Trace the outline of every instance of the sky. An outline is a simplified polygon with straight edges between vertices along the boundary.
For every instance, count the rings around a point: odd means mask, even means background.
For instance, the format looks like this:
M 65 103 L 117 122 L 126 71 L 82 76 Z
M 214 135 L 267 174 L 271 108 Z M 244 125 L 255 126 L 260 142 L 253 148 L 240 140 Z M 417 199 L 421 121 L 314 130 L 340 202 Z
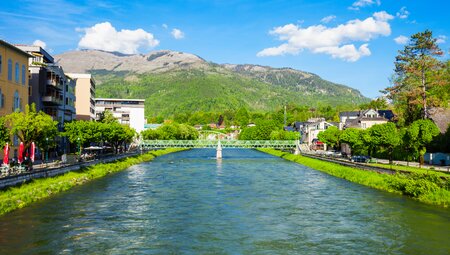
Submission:
M 445 53 L 442 59 L 448 59 L 450 52 L 450 20 L 448 16 L 450 2 L 443 0 L 340 0 L 333 1 L 289 0 L 209 0 L 124 1 L 120 0 L 48 0 L 44 1 L 18 0 L 13 1 L 5 0 L 0 2 L 0 39 L 16 44 L 32 44 L 41 46 L 54 55 L 68 51 L 84 49 L 96 49 L 126 53 L 147 53 L 154 50 L 173 50 L 195 54 L 206 60 L 221 64 L 255 64 L 276 67 L 288 67 L 317 74 L 327 80 L 359 89 L 366 97 L 375 98 L 381 96 L 380 90 L 390 86 L 390 78 L 393 73 L 395 57 L 413 34 L 430 29 Z

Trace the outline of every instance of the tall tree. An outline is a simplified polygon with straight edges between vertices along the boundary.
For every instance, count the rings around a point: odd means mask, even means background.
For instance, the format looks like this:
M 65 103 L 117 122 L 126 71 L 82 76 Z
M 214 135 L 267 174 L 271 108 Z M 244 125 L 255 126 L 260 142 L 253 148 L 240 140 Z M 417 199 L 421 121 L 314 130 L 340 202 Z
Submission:
M 369 130 L 370 137 L 372 138 L 372 143 L 387 150 L 389 158 L 389 163 L 392 164 L 394 148 L 400 145 L 401 140 L 397 128 L 393 122 L 387 122 L 389 123 L 374 125 Z
M 437 104 L 436 96 L 429 93 L 435 86 L 439 86 L 443 84 L 440 76 L 436 76 L 436 72 L 438 72 L 445 66 L 436 58 L 444 54 L 435 41 L 438 39 L 432 37 L 432 31 L 426 30 L 412 35 L 409 42 L 396 58 L 395 65 L 395 74 L 393 80 L 393 86 L 386 88 L 383 92 L 387 94 L 388 98 L 392 99 L 398 108 L 402 109 L 403 116 L 407 124 L 412 123 L 415 119 L 428 119 L 428 108 Z

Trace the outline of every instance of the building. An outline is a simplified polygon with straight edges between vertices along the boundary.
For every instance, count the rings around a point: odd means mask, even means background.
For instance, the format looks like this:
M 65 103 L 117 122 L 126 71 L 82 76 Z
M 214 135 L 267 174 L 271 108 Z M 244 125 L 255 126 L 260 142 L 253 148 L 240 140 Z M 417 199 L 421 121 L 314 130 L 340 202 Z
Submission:
M 96 84 L 91 74 L 67 73 L 67 77 L 68 76 L 75 81 L 76 86 L 75 92 L 76 100 L 75 104 L 76 112 L 76 120 L 95 120 L 95 88 Z
M 379 110 L 370 109 L 362 111 L 353 111 L 341 112 L 339 113 L 340 121 L 340 126 L 339 124 L 340 129 L 351 128 L 358 128 L 365 129 L 369 128 L 374 125 L 387 123 L 389 121 L 393 120 L 394 116 L 393 112 L 390 110 Z
M 27 53 L 16 47 L 0 39 L 0 117 L 10 114 L 16 111 L 22 111 L 28 103 L 29 87 L 28 82 L 29 78 L 28 67 L 28 60 L 31 56 Z M 19 143 L 19 139 L 15 136 L 11 138 L 12 142 L 11 147 L 11 156 L 16 156 Z M 1 150 L 0 154 L 3 159 L 3 150 Z
M 309 149 L 318 149 L 317 145 L 322 145 L 321 149 L 326 149 L 325 145 L 324 145 L 318 141 L 318 134 L 326 129 L 331 126 L 335 126 L 332 123 L 328 122 L 323 118 L 311 118 L 304 122 L 294 122 L 294 130 L 300 132 L 301 138 L 300 142 L 308 145 Z
M 24 106 L 28 104 L 29 87 L 28 82 L 29 77 L 28 68 L 28 60 L 30 56 L 29 54 L 14 46 L 0 39 L 0 116 L 7 115 L 17 110 L 23 110 Z
M 100 98 L 95 98 L 95 115 L 97 120 L 99 120 L 102 114 L 107 110 L 111 112 L 115 118 L 117 118 L 121 124 L 127 124 L 137 132 L 139 133 L 145 129 L 146 122 L 144 112 L 144 107 L 145 99 L 122 99 Z
M 54 120 L 58 122 L 58 127 L 59 131 L 63 131 L 64 125 L 65 122 L 69 122 L 75 119 L 75 103 L 76 99 L 75 94 L 75 82 L 66 76 L 62 67 L 54 63 L 53 57 L 49 54 L 40 46 L 30 46 L 18 45 L 17 47 L 31 54 L 33 57 L 29 59 L 29 68 L 30 78 L 29 82 L 30 88 L 29 99 L 29 103 L 35 103 L 37 111 L 42 111 L 51 116 Z

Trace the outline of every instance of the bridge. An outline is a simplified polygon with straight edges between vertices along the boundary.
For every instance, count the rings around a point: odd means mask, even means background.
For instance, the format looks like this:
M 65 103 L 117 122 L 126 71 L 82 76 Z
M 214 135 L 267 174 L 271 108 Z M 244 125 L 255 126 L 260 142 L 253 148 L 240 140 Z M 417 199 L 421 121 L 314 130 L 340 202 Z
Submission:
M 140 145 L 142 149 L 169 148 L 169 147 L 188 148 L 251 148 L 264 148 L 287 149 L 293 149 L 297 148 L 298 142 L 297 140 L 143 140 Z

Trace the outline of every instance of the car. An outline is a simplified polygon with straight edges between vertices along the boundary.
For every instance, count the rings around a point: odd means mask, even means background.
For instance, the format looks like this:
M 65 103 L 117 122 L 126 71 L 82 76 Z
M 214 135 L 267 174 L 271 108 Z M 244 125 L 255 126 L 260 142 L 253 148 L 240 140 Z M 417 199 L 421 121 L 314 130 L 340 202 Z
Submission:
M 371 158 L 368 156 L 360 155 L 356 155 L 351 157 L 350 161 L 355 162 L 363 163 L 367 163 L 369 162 Z

